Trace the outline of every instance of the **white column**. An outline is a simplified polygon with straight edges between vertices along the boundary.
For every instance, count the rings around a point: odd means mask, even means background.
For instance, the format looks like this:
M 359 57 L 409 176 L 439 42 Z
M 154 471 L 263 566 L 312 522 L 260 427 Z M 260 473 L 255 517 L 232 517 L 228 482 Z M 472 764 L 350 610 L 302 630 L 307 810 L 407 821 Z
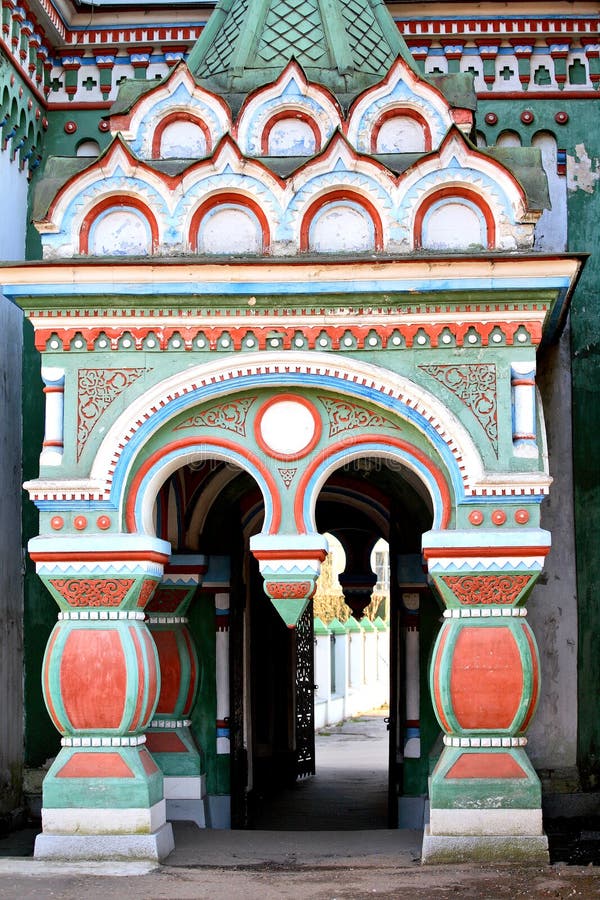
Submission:
M 215 593 L 216 637 L 216 682 L 217 732 L 217 754 L 230 755 L 230 735 L 229 726 L 230 704 L 229 673 L 229 621 L 230 593 Z
M 535 385 L 535 361 L 530 362 L 518 363 L 511 363 L 511 377 L 513 424 L 513 443 L 515 456 L 537 458 L 538 452 L 536 437 L 536 408 Z
M 404 746 L 404 758 L 419 758 L 421 754 L 420 739 L 420 647 L 419 622 L 420 596 L 418 592 L 407 592 L 402 594 L 402 600 L 404 624 L 405 656 L 405 675 L 406 693 L 405 708 L 406 728 Z
M 64 401 L 65 369 L 50 367 L 42 367 L 41 373 L 44 384 L 44 392 L 46 400 L 45 409 L 45 431 L 42 450 L 40 457 L 40 465 L 61 465 L 64 448 Z

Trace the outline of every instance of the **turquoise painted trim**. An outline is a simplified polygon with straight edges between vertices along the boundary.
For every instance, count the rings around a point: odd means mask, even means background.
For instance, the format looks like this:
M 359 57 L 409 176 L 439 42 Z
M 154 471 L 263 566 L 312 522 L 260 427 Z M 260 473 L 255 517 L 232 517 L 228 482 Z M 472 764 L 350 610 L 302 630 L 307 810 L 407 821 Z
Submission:
M 334 618 L 328 625 L 329 632 L 335 635 L 345 635 L 347 632 L 347 627 L 336 618 Z
M 98 282 L 88 284 L 74 283 L 40 284 L 36 285 L 24 284 L 0 285 L 0 291 L 11 300 L 21 297 L 40 297 L 52 295 L 53 300 L 61 296 L 88 296 L 92 295 L 117 296 L 129 295 L 156 296 L 159 288 L 161 295 L 176 294 L 187 296 L 217 295 L 221 296 L 252 295 L 268 296 L 273 295 L 289 296 L 296 294 L 321 295 L 334 293 L 360 295 L 366 293 L 379 295 L 388 291 L 416 294 L 430 292 L 463 292 L 473 290 L 489 291 L 514 290 L 533 290 L 538 293 L 544 290 L 559 290 L 562 297 L 572 282 L 568 277 L 507 277 L 495 276 L 483 278 L 453 278 L 405 279 L 401 277 L 392 279 L 316 281 L 242 282 L 213 282 L 209 281 L 152 283 Z M 317 262 L 327 262 L 327 254 L 323 254 L 323 259 Z M 385 255 L 376 259 L 385 264 Z
M 461 499 L 461 504 L 470 505 L 488 505 L 492 504 L 496 506 L 500 503 L 503 505 L 515 505 L 522 506 L 531 504 L 540 505 L 547 495 L 543 494 L 535 494 L 537 495 L 517 496 L 466 496 Z
M 328 636 L 332 633 L 327 626 L 323 622 L 319 617 L 315 617 L 313 624 L 313 631 L 315 636 Z

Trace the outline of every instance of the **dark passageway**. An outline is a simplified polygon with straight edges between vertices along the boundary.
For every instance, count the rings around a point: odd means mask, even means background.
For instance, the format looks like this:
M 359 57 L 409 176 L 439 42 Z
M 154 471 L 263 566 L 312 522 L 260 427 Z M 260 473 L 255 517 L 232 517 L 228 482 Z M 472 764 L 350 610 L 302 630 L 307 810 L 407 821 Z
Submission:
M 258 799 L 253 822 L 254 828 L 268 830 L 313 831 L 336 831 L 382 829 L 387 828 L 387 798 L 388 734 L 385 721 L 388 711 L 383 709 L 349 719 L 337 726 L 329 726 L 316 733 L 316 775 L 302 779 L 270 796 L 264 795 Z

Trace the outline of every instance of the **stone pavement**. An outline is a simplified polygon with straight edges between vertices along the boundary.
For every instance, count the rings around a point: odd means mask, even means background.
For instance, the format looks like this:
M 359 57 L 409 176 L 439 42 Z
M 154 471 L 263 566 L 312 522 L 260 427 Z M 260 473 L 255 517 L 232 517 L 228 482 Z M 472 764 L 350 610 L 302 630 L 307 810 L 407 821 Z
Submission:
M 600 871 L 595 867 L 556 866 L 530 867 L 465 865 L 420 867 L 421 832 L 385 828 L 385 804 L 387 761 L 387 735 L 380 711 L 325 730 L 317 739 L 318 776 L 303 781 L 278 797 L 265 797 L 261 809 L 261 831 L 203 831 L 188 823 L 175 823 L 176 848 L 163 866 L 140 862 L 58 864 L 33 860 L 30 855 L 35 831 L 20 832 L 0 842 L 0 898 L 27 900 L 96 898 L 142 900 L 166 898 L 212 900 L 282 900 L 364 900 L 368 897 L 399 898 L 408 895 L 412 900 L 465 897 L 492 900 L 521 897 L 584 898 L 600 897 Z

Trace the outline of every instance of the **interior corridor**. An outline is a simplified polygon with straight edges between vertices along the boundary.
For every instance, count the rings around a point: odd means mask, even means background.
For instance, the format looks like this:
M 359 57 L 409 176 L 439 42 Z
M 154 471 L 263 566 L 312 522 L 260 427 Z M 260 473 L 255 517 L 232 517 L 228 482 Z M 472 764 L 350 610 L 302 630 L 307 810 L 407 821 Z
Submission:
M 261 796 L 252 817 L 252 828 L 264 830 L 304 831 L 348 831 L 387 828 L 387 810 L 388 734 L 385 719 L 388 715 L 387 707 L 348 719 L 340 725 L 323 728 L 315 734 L 316 760 L 316 775 L 297 780 L 294 784 L 270 796 Z

